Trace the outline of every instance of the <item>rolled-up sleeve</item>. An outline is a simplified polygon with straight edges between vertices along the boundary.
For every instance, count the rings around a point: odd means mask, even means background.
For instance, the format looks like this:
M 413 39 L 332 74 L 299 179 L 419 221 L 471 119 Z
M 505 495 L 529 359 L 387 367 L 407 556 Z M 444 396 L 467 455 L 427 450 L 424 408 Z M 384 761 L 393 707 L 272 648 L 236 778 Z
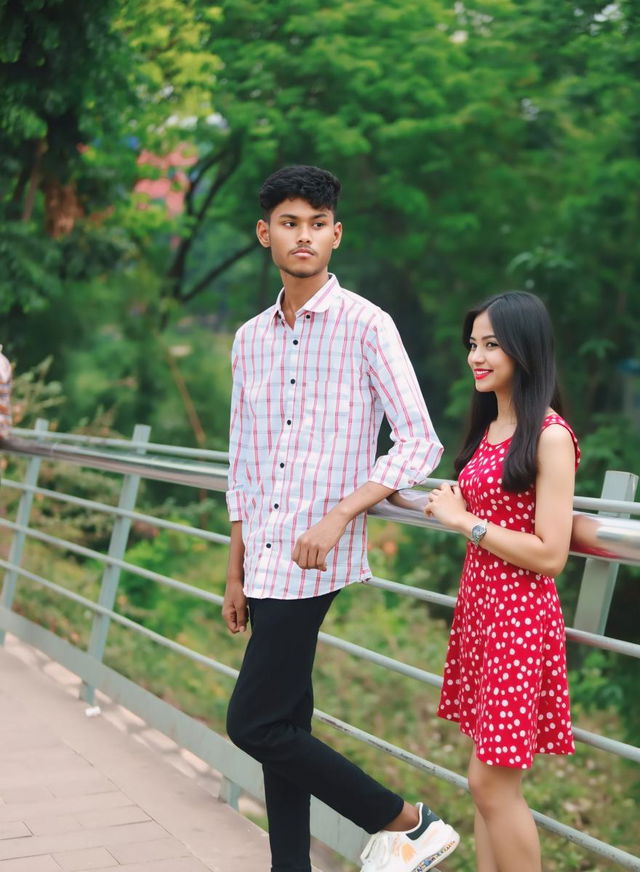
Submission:
M 229 515 L 231 522 L 245 520 L 246 489 L 248 485 L 246 455 L 250 433 L 248 421 L 244 388 L 242 356 L 242 340 L 239 332 L 235 338 L 232 351 L 232 372 L 233 380 L 230 421 L 228 489 L 226 493 L 226 498 Z
M 370 480 L 395 490 L 411 487 L 424 481 L 438 464 L 442 454 L 443 448 L 435 432 L 413 368 L 394 323 L 389 315 L 381 311 L 371 322 L 365 342 L 365 356 L 368 362 L 370 378 L 391 428 L 392 447 L 388 453 L 378 458 L 370 476 Z
M 12 373 L 10 362 L 0 352 L 0 438 L 4 438 L 9 435 L 9 431 L 12 424 L 11 405 L 11 395 Z

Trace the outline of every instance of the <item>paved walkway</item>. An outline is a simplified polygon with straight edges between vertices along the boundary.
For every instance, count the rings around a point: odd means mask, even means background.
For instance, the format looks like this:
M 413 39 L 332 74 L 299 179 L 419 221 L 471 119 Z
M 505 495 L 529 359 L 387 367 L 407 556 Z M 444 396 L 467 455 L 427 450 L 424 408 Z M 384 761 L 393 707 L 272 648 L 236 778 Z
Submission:
M 263 831 L 216 799 L 216 777 L 201 761 L 183 751 L 127 711 L 99 696 L 101 715 L 88 718 L 86 704 L 78 700 L 78 679 L 33 649 L 8 636 L 6 649 L 0 649 L 0 872 L 90 872 L 262 872 L 269 869 L 268 842 Z

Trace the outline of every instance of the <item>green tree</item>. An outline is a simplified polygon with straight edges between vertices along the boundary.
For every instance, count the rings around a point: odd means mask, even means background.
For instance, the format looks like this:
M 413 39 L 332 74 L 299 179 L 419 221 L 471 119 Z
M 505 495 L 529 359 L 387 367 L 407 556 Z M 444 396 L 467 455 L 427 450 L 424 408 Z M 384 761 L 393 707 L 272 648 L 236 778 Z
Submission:
M 121 70 L 124 45 L 113 29 L 112 20 L 117 7 L 116 0 L 108 0 L 95 9 L 80 0 L 4 0 L 0 6 L 0 26 L 3 36 L 0 52 L 0 146 L 6 165 L 3 182 L 7 196 L 7 215 L 28 222 L 34 211 L 36 194 L 42 190 L 45 200 L 44 216 L 47 235 L 58 236 L 63 230 L 60 221 L 71 220 L 78 205 L 72 182 L 82 160 L 79 145 L 98 135 L 108 135 L 114 131 L 121 102 L 133 99 Z

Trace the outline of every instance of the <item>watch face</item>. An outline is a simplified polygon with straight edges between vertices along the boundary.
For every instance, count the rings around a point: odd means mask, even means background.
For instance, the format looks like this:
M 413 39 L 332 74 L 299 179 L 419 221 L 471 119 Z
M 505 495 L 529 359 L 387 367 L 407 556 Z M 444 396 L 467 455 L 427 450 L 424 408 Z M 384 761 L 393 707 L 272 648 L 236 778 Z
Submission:
M 486 532 L 486 527 L 481 524 L 477 524 L 472 527 L 471 532 L 471 538 L 474 543 L 477 544 Z

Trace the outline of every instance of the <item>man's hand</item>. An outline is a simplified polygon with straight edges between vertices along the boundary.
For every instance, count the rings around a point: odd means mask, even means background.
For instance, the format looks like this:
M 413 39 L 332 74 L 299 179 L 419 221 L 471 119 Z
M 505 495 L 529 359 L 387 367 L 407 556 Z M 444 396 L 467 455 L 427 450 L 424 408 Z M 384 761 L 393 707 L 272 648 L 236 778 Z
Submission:
M 234 634 L 245 631 L 247 622 L 247 599 L 245 595 L 242 583 L 239 581 L 228 581 L 225 592 L 222 608 L 222 616 L 230 632 Z
M 222 609 L 222 616 L 230 632 L 234 634 L 245 631 L 247 622 L 247 607 L 243 584 L 244 578 L 244 547 L 241 521 L 233 521 L 231 527 L 226 587 Z
M 296 542 L 292 555 L 292 560 L 302 569 L 316 569 L 326 571 L 326 558 L 328 554 L 335 546 L 343 534 L 347 524 L 343 519 L 329 513 L 319 522 L 307 530 Z

